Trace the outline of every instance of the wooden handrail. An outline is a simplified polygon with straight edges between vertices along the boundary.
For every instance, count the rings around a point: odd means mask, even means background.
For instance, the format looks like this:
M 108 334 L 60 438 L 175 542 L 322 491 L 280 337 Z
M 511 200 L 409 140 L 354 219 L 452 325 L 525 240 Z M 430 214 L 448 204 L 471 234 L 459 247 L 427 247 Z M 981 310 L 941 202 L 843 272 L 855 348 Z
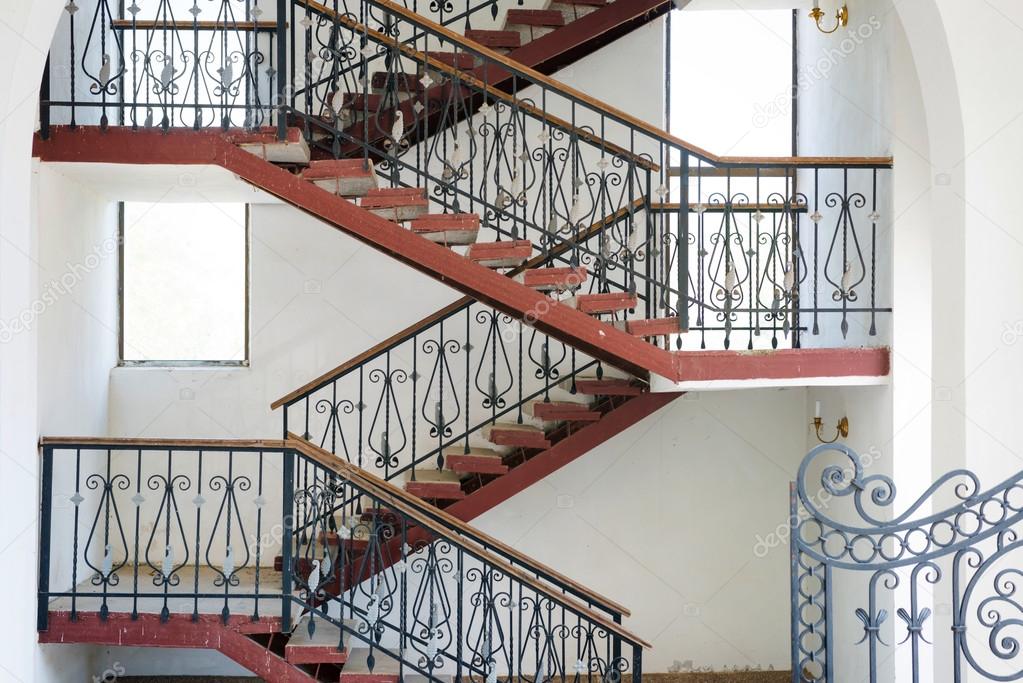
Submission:
M 515 73 L 523 74 L 531 80 L 582 102 L 593 109 L 631 127 L 641 131 L 661 142 L 680 148 L 695 156 L 718 165 L 738 165 L 812 167 L 828 166 L 845 167 L 891 167 L 893 157 L 752 157 L 720 156 L 686 141 L 629 114 L 509 58 L 423 17 L 390 0 L 365 0 L 365 1 L 443 37 L 444 40 L 477 53 Z M 300 5 L 324 7 L 313 0 L 297 0 Z
M 96 447 L 157 449 L 171 448 L 190 449 L 214 448 L 221 449 L 235 448 L 240 449 L 249 449 L 282 450 L 287 448 L 288 444 L 285 440 L 275 439 L 185 439 L 151 438 L 87 437 L 40 437 L 38 446 L 63 447 Z
M 395 46 L 407 57 L 418 63 L 428 65 L 431 70 L 442 72 L 455 79 L 458 84 L 469 84 L 481 90 L 489 96 L 502 101 L 549 123 L 554 126 L 591 143 L 614 155 L 628 160 L 639 167 L 656 172 L 660 170 L 659 166 L 651 161 L 620 146 L 607 142 L 594 133 L 575 126 L 569 122 L 550 114 L 538 107 L 527 103 L 490 85 L 466 72 L 449 65 L 411 47 L 400 43 Z M 364 34 L 380 44 L 390 46 L 394 44 L 392 40 L 340 13 L 314 0 L 295 0 L 296 4 L 301 5 L 317 13 L 331 18 L 354 32 Z M 447 31 L 438 25 L 423 21 L 431 27 L 436 26 L 442 30 Z M 418 15 L 413 15 L 419 20 Z
M 111 27 L 115 29 L 166 30 L 181 31 L 204 30 L 271 31 L 275 31 L 278 25 L 277 21 L 217 21 L 213 20 L 201 21 L 177 20 L 149 20 L 115 19 L 111 23 Z
M 471 297 L 465 296 L 380 342 L 364 352 L 337 366 L 275 401 L 271 405 L 271 411 L 284 406 L 322 387 L 358 366 L 372 359 L 386 349 L 399 343 L 470 304 L 475 300 Z M 611 225 L 625 218 L 631 210 L 639 210 L 644 203 L 644 199 L 637 199 L 633 203 L 594 223 L 572 241 L 580 243 L 587 241 L 607 225 Z M 541 264 L 550 258 L 559 256 L 571 249 L 572 245 L 569 241 L 563 241 L 548 250 L 547 255 L 541 254 L 530 259 L 522 265 L 509 271 L 507 276 L 511 277 Z
M 719 213 L 726 211 L 738 213 L 759 211 L 770 213 L 781 213 L 793 211 L 802 212 L 807 211 L 807 203 L 797 201 L 788 205 L 773 203 L 748 203 L 744 204 L 734 203 L 705 203 L 701 204 L 693 203 L 688 204 L 690 212 L 695 212 L 701 209 L 707 212 Z M 655 212 L 678 213 L 682 205 L 678 203 L 655 203 L 650 205 L 650 210 Z
M 328 452 L 289 432 L 288 441 L 292 448 L 330 470 L 353 481 L 391 508 L 401 512 L 435 535 L 444 539 L 475 554 L 486 557 L 489 562 L 502 565 L 502 570 L 538 592 L 556 602 L 565 604 L 578 613 L 584 614 L 594 622 L 634 644 L 648 648 L 653 646 L 613 621 L 574 599 L 557 593 L 550 587 L 502 558 L 495 558 L 492 553 L 480 545 L 467 539 L 437 523 L 430 515 L 438 516 L 469 534 L 485 539 L 483 543 L 494 543 L 494 547 L 500 547 L 525 563 L 535 565 L 587 595 L 592 595 L 595 601 L 609 603 L 626 615 L 630 614 L 627 610 L 588 590 L 547 567 L 502 544 L 438 509 L 431 509 L 430 514 L 424 514 L 419 507 L 422 503 L 403 490 L 340 459 Z

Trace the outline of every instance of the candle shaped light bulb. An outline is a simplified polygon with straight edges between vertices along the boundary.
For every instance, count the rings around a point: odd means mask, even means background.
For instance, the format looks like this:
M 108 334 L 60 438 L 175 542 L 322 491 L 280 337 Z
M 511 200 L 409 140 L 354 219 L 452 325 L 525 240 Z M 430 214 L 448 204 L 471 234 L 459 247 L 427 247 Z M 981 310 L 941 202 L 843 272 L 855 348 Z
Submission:
M 819 419 L 821 416 L 821 402 L 816 400 L 815 405 L 815 416 L 814 414 L 815 419 Z

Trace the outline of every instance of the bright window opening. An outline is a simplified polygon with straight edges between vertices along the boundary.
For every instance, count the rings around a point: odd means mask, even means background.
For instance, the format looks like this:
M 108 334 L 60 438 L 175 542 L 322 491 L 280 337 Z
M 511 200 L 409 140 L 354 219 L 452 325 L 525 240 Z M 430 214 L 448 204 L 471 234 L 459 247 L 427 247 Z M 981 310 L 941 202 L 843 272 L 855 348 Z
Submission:
M 245 204 L 193 203 L 155 203 L 125 202 L 122 208 L 122 289 L 121 358 L 127 364 L 179 364 L 199 363 L 244 364 L 247 360 L 247 263 L 248 243 L 247 210 Z
M 715 154 L 733 156 L 788 156 L 792 154 L 793 10 L 767 10 L 753 11 L 733 10 L 687 10 L 674 12 L 670 22 L 669 101 L 669 130 L 674 134 Z

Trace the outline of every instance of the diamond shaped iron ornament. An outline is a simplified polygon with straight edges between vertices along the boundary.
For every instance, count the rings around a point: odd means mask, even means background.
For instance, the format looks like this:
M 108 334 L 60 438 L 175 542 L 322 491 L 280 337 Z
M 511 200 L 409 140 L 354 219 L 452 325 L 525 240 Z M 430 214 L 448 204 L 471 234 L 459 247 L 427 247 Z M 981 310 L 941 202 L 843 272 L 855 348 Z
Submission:
M 810 220 L 816 224 L 820 222 L 823 218 L 822 214 L 818 211 L 816 211 L 810 215 Z
M 126 10 L 134 16 L 138 14 L 141 10 L 141 9 L 136 2 L 132 2 L 132 4 Z
M 77 490 L 72 497 L 71 495 L 70 501 L 73 505 L 77 506 L 81 504 L 84 500 L 83 496 Z
M 192 502 L 195 506 L 200 507 L 206 502 L 205 498 L 200 494 L 195 497 Z
M 64 8 L 68 13 L 73 16 L 77 12 L 79 8 L 75 3 L 74 0 L 72 0 L 66 4 Z
M 131 501 L 137 506 L 142 506 L 140 505 L 146 501 L 145 497 L 139 493 L 136 493 L 136 495 L 132 497 Z

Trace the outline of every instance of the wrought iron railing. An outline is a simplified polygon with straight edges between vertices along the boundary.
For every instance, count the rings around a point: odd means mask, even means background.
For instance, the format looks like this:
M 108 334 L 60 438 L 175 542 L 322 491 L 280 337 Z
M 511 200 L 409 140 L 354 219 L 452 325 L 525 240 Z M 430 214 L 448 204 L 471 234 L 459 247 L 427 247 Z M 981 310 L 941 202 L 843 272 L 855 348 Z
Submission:
M 897 507 L 895 482 L 885 474 L 869 473 L 879 466 L 872 454 L 859 454 L 844 445 L 821 445 L 807 455 L 791 488 L 790 534 L 792 610 L 792 682 L 860 680 L 936 680 L 939 670 L 951 680 L 1020 680 L 1023 676 L 1019 635 L 1023 620 L 1020 524 L 1023 520 L 1023 471 L 984 491 L 976 474 L 962 469 L 945 474 L 904 507 Z
M 620 627 L 624 609 L 501 543 L 303 441 L 236 441 L 93 439 L 43 439 L 38 628 L 46 630 L 50 612 L 95 613 L 102 621 L 114 614 L 159 614 L 165 622 L 175 615 L 216 614 L 226 623 L 278 619 L 281 630 L 335 628 L 339 646 L 368 651 L 369 666 L 392 657 L 403 671 L 439 679 L 453 673 L 496 680 L 571 679 L 619 680 L 627 671 L 639 682 L 644 642 Z
M 273 580 L 273 558 L 279 551 L 280 533 L 274 534 L 285 517 L 280 478 L 287 450 L 284 441 L 160 441 L 103 439 L 42 440 L 42 492 L 41 499 L 38 615 L 39 629 L 45 629 L 49 610 L 68 611 L 73 619 L 82 611 L 97 612 L 103 619 L 110 613 L 160 613 L 165 620 L 172 613 L 199 615 L 201 611 L 221 615 L 223 619 L 257 619 L 266 614 L 279 614 L 282 600 L 279 578 Z
M 415 12 L 428 9 L 381 0 L 279 0 L 273 8 L 252 0 L 225 0 L 182 18 L 166 0 L 130 4 L 123 19 L 106 0 L 100 0 L 81 20 L 75 3 L 68 3 L 67 30 L 58 33 L 43 88 L 42 131 L 59 111 L 80 124 L 84 112 L 101 124 L 188 126 L 300 126 L 316 154 L 371 159 L 385 184 L 426 187 L 433 203 L 444 210 L 474 212 L 482 217 L 481 240 L 527 239 L 545 263 L 587 266 L 590 276 L 582 291 L 632 291 L 640 298 L 639 307 L 613 317 L 678 318 L 679 335 L 664 342 L 671 348 L 814 346 L 871 343 L 878 334 L 878 316 L 890 311 L 887 227 L 891 223 L 890 158 L 732 158 L 713 155 L 470 41 Z M 452 27 L 497 7 L 491 0 L 458 8 L 442 3 L 432 6 Z
M 303 502 L 315 510 L 307 529 L 295 529 L 295 566 L 310 569 L 294 573 L 302 612 L 298 628 L 334 627 L 338 640 L 364 649 L 368 668 L 385 659 L 397 661 L 400 677 L 419 674 L 430 678 L 538 681 L 619 680 L 629 673 L 634 683 L 641 681 L 643 641 L 586 607 L 536 579 L 534 574 L 496 557 L 483 546 L 457 532 L 457 521 L 440 518 L 411 496 L 337 460 L 328 452 L 305 445 L 299 452 L 299 465 L 306 463 L 316 468 L 316 475 L 297 487 L 296 505 Z M 365 539 L 351 555 L 334 551 L 355 539 Z M 354 508 L 344 503 L 354 498 L 359 502 Z
M 447 454 L 469 453 L 472 448 L 491 447 L 480 433 L 485 427 L 502 422 L 518 423 L 531 422 L 526 410 L 529 402 L 556 399 L 559 386 L 571 392 L 578 376 L 603 375 L 603 364 L 501 312 L 470 299 L 448 307 L 428 323 L 385 343 L 272 404 L 283 409 L 284 427 L 351 463 L 386 478 L 415 480 L 421 471 L 443 469 Z
M 640 308 L 644 317 L 680 317 L 680 329 L 718 330 L 727 345 L 733 331 L 756 331 L 764 328 L 821 334 L 821 318 L 835 321 L 835 336 L 848 337 L 852 326 L 862 326 L 865 338 L 876 334 L 876 314 L 889 311 L 879 299 L 877 228 L 890 202 L 885 171 L 892 161 L 882 158 L 722 158 L 697 148 L 471 42 L 386 0 L 363 0 L 365 20 L 358 20 L 312 0 L 295 0 L 309 15 L 309 28 L 293 40 L 306 46 L 304 63 L 294 65 L 306 86 L 297 90 L 290 109 L 323 152 L 376 159 L 379 172 L 393 184 L 429 187 L 433 199 L 453 210 L 477 211 L 497 238 L 529 239 L 541 255 L 546 245 L 569 241 L 571 263 L 588 262 L 602 291 L 635 290 L 647 302 Z M 575 232 L 618 210 L 628 210 L 628 219 L 603 230 L 586 250 Z M 755 230 L 733 226 L 741 212 L 758 222 Z M 671 221 L 659 206 L 673 202 L 691 211 L 675 211 Z M 716 208 L 725 220 L 713 230 L 706 214 Z M 773 227 L 760 226 L 766 213 L 773 216 Z M 823 248 L 810 254 L 804 248 L 810 242 Z M 690 264 L 704 267 L 702 273 L 690 273 Z M 678 252 L 679 241 L 692 247 Z
M 290 3 L 273 0 L 219 0 L 209 3 L 192 0 L 133 0 L 129 3 L 106 0 L 67 0 L 46 67 L 41 96 L 40 117 L 44 136 L 51 121 L 78 125 L 123 125 L 135 127 L 237 127 L 251 129 L 271 125 L 289 85 L 279 78 L 295 60 L 286 40 L 286 22 L 296 20 Z M 500 10 L 499 0 L 461 0 L 441 2 L 402 1 L 403 6 L 443 25 L 464 31 L 473 28 L 473 21 L 491 24 Z M 523 0 L 510 0 L 509 4 L 520 6 Z

